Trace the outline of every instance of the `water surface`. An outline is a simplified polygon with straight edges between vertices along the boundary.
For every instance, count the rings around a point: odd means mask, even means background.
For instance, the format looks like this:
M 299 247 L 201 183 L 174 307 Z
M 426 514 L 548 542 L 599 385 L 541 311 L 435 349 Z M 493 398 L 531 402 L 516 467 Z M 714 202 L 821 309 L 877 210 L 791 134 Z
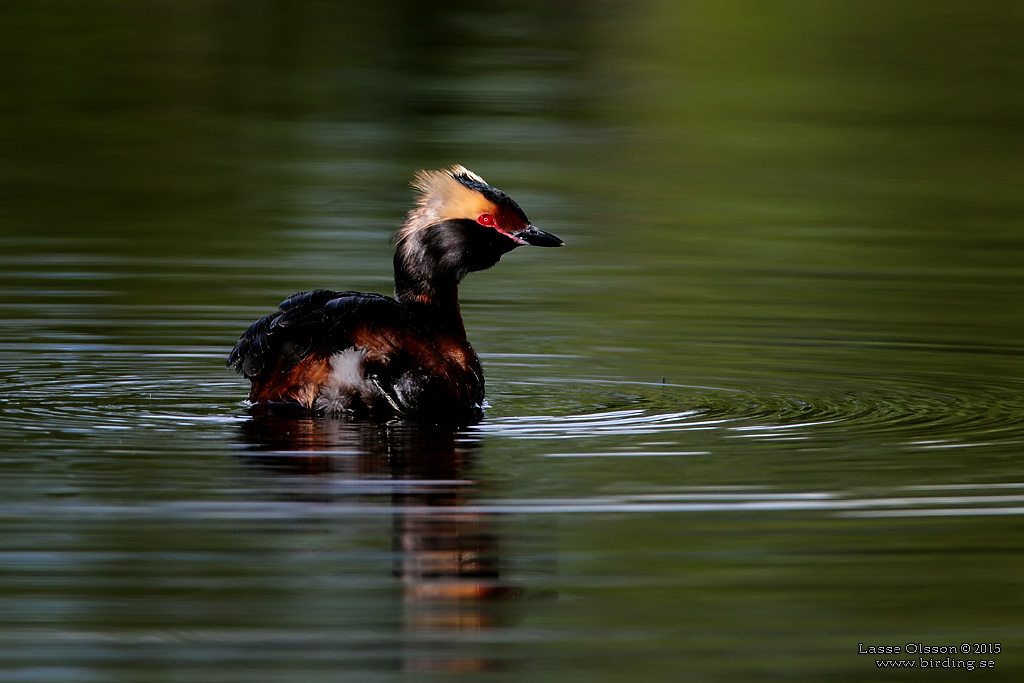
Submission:
M 353 680 L 460 677 L 470 680 L 901 680 L 901 671 L 882 671 L 857 645 L 972 645 L 960 661 L 995 661 L 985 680 L 1018 680 L 1022 669 L 1024 445 L 1024 235 L 1021 13 L 1009 6 L 918 3 L 763 7 L 756 3 L 455 4 L 429 12 L 397 2 L 360 11 L 314 3 L 161 3 L 143 8 L 116 2 L 6 4 L 0 12 L 5 63 L 0 129 L 0 676 L 4 681 Z M 519 250 L 463 284 L 463 316 L 487 372 L 489 410 L 480 424 L 452 427 L 270 417 L 247 409 L 245 382 L 224 369 L 225 356 L 245 326 L 292 292 L 319 287 L 390 291 L 391 234 L 408 208 L 413 170 L 463 163 L 515 197 L 535 223 L 567 240 L 563 250 Z M 1000 654 L 974 654 L 974 643 L 1001 643 Z

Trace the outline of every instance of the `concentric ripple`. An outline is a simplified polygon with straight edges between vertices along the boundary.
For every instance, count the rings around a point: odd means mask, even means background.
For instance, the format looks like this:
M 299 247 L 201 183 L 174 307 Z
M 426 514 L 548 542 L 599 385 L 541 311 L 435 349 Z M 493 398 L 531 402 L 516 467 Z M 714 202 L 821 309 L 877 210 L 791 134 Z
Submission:
M 824 387 L 720 387 L 598 379 L 552 379 L 511 382 L 505 392 L 515 402 L 522 397 L 530 406 L 550 405 L 548 413 L 490 417 L 474 428 L 478 433 L 518 439 L 549 440 L 655 437 L 707 431 L 727 439 L 798 441 L 866 438 L 927 449 L 1024 443 L 1024 387 L 1018 379 L 987 383 L 960 378 L 955 388 L 942 389 L 903 378 L 891 385 L 837 383 Z M 72 350 L 37 355 L 37 362 L 6 378 L 2 397 L 3 421 L 26 431 L 86 432 L 98 435 L 109 431 L 233 422 L 243 418 L 236 408 L 245 388 L 231 375 L 214 379 L 208 367 L 220 370 L 220 349 L 193 349 L 189 354 L 150 348 L 103 348 L 81 343 Z
M 571 397 L 581 410 L 567 415 L 538 415 L 494 418 L 479 427 L 483 432 L 520 439 L 571 439 L 622 436 L 646 437 L 708 431 L 729 439 L 806 441 L 811 440 L 864 439 L 930 448 L 1017 443 L 1024 441 L 1024 390 L 1013 382 L 989 383 L 959 379 L 955 389 L 939 390 L 927 384 L 902 378 L 891 386 L 880 384 L 835 384 L 829 387 L 753 388 L 728 388 L 674 384 L 595 380 L 542 381 L 517 383 L 516 388 L 530 394 L 552 393 Z M 616 409 L 587 411 L 593 405 L 608 406 Z
M 24 363 L 1 379 L 4 393 L 0 394 L 0 440 L 22 446 L 25 453 L 82 448 L 123 448 L 130 438 L 135 449 L 147 443 L 146 451 L 173 448 L 176 442 L 160 436 L 188 429 L 193 437 L 203 438 L 195 433 L 221 428 L 244 420 L 236 405 L 225 405 L 224 398 L 238 387 L 229 375 L 216 380 L 205 369 L 220 359 L 219 350 L 192 349 L 185 352 L 160 347 L 82 343 L 65 343 L 51 350 L 33 349 L 32 363 Z

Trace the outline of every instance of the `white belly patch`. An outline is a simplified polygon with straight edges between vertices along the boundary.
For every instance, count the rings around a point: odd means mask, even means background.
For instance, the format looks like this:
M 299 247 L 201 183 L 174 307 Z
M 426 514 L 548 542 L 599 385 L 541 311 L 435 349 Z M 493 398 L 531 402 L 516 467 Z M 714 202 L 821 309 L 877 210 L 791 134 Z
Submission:
M 366 350 L 352 348 L 333 355 L 330 359 L 331 372 L 315 402 L 316 408 L 329 412 L 338 412 L 346 410 L 355 397 L 370 397 L 376 392 L 373 386 L 364 376 L 363 362 L 367 354 Z

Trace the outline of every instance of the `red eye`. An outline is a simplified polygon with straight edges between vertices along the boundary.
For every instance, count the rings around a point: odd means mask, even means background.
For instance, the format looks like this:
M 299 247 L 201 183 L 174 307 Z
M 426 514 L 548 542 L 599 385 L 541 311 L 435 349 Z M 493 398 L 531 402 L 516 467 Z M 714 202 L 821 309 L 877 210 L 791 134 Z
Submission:
M 478 223 L 484 226 L 494 226 L 495 222 L 494 217 L 490 214 L 485 213 L 481 215 L 476 219 Z

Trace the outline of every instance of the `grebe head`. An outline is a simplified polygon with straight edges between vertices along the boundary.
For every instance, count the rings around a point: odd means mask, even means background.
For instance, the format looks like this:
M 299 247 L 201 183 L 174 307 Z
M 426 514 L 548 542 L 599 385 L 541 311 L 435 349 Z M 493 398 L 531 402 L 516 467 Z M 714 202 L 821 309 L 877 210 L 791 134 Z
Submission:
M 467 273 L 487 269 L 497 263 L 501 256 L 519 246 L 528 245 L 550 247 L 563 246 L 563 240 L 532 225 L 525 213 L 515 201 L 504 192 L 491 186 L 478 175 L 462 166 L 457 165 L 446 170 L 417 172 L 412 186 L 421 193 L 397 235 L 397 249 L 395 257 L 396 292 L 400 300 L 404 298 L 429 299 L 431 290 L 457 284 Z

